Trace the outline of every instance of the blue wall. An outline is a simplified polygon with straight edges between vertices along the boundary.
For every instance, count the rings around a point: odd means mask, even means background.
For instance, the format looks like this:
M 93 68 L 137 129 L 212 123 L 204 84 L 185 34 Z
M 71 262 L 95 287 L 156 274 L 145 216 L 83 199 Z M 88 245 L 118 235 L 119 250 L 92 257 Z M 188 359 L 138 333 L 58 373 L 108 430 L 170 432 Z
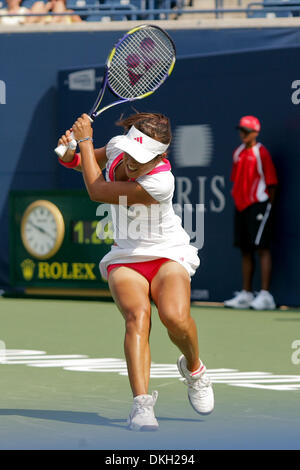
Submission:
M 273 289 L 277 302 L 300 305 L 300 293 L 298 288 L 300 225 L 297 220 L 298 206 L 297 192 L 299 167 L 299 108 L 291 102 L 291 83 L 298 78 L 298 65 L 300 34 L 296 29 L 243 30 L 200 30 L 170 31 L 176 43 L 178 56 L 201 54 L 199 58 L 179 60 L 173 75 L 165 86 L 152 98 L 138 105 L 139 109 L 159 109 L 170 115 L 174 129 L 188 125 L 208 125 L 213 143 L 212 159 L 207 166 L 197 168 L 173 166 L 176 176 L 189 178 L 193 187 L 189 196 L 191 202 L 199 202 L 199 176 L 206 189 L 205 246 L 201 251 L 202 267 L 193 280 L 194 289 L 209 291 L 209 300 L 222 300 L 230 295 L 232 290 L 240 288 L 239 253 L 232 248 L 232 206 L 229 178 L 232 150 L 239 143 L 234 127 L 241 114 L 252 113 L 261 118 L 263 125 L 261 140 L 271 151 L 279 173 L 281 188 L 277 211 L 279 218 L 274 246 L 275 259 Z M 58 166 L 53 151 L 58 134 L 65 124 L 58 121 L 59 104 L 57 78 L 59 69 L 79 68 L 103 63 L 112 43 L 121 36 L 121 32 L 82 32 L 70 33 L 0 34 L 0 79 L 6 82 L 6 105 L 0 105 L 1 130 L 0 195 L 0 287 L 8 286 L 8 215 L 7 196 L 11 189 L 45 189 L 71 187 L 83 187 L 81 177 Z M 119 115 L 119 111 L 107 112 L 107 122 L 100 119 L 95 126 L 96 143 L 102 145 L 114 130 L 111 125 Z M 62 117 L 67 127 L 73 117 L 89 108 L 83 108 L 79 99 Z M 220 193 L 225 197 L 225 206 L 219 213 L 216 209 L 222 204 Z M 176 91 L 177 103 L 172 102 L 171 92 Z M 181 180 L 182 190 L 187 180 Z M 218 175 L 221 179 L 213 180 Z

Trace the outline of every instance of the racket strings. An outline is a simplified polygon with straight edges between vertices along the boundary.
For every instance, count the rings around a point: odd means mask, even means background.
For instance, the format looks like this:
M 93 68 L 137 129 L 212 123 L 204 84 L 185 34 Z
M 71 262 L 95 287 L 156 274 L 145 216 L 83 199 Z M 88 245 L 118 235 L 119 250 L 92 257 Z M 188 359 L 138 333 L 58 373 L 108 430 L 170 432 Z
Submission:
M 108 72 L 108 83 L 113 92 L 124 99 L 136 98 L 156 89 L 168 75 L 170 69 L 175 59 L 175 53 L 173 45 L 170 39 L 160 29 L 150 27 L 144 29 L 138 30 L 128 36 L 119 44 L 113 57 Z
M 170 53 L 170 49 L 163 44 L 164 48 L 160 46 L 157 35 L 153 39 L 150 37 L 152 41 L 152 51 L 146 48 L 142 51 L 141 43 L 145 40 L 149 40 L 150 33 L 147 34 L 147 37 L 144 32 L 143 37 L 133 37 L 130 45 L 133 57 L 142 63 L 140 67 L 128 67 L 127 63 L 127 71 L 125 68 L 125 79 L 127 82 L 130 72 L 135 75 L 140 76 L 135 88 L 142 92 L 146 88 L 152 89 L 150 82 L 151 78 L 158 83 L 160 83 L 161 79 L 168 71 L 174 57 Z M 121 61 L 128 58 L 128 52 L 130 54 L 130 50 L 125 46 L 119 59 Z

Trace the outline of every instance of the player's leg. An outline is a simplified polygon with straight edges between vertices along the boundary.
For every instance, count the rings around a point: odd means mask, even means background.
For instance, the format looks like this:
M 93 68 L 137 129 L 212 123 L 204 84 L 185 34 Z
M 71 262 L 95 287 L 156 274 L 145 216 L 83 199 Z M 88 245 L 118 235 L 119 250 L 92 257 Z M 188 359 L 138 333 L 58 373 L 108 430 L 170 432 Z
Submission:
M 132 407 L 127 422 L 129 429 L 136 431 L 156 431 L 158 428 L 158 423 L 154 414 L 154 407 L 157 397 L 157 392 L 153 392 L 152 396 L 148 394 L 148 388 L 150 373 L 150 365 L 151 361 L 150 354 L 149 339 L 151 324 L 151 306 L 149 296 L 149 283 L 144 277 L 132 269 L 124 267 L 118 267 L 111 271 L 109 277 L 109 284 L 112 295 L 125 320 L 126 328 L 124 346 L 129 378 L 134 398 Z
M 191 404 L 196 412 L 203 414 L 211 413 L 214 407 L 214 397 L 210 379 L 206 373 L 206 369 L 199 357 L 199 353 L 197 329 L 195 322 L 190 313 L 190 279 L 186 270 L 178 263 L 171 261 L 163 264 L 154 278 L 151 283 L 151 295 L 157 307 L 160 319 L 167 329 L 170 338 L 183 354 L 178 360 L 177 363 L 180 374 L 186 379 L 186 383 L 188 387 L 188 396 Z
M 186 270 L 178 263 L 174 261 L 170 261 L 163 264 L 156 275 L 153 279 L 151 285 L 151 295 L 158 309 L 159 316 L 162 322 L 166 327 L 170 338 L 172 341 L 186 357 L 188 368 L 192 371 L 196 370 L 199 366 L 199 352 L 197 330 L 195 322 L 190 313 L 190 279 Z
M 123 316 L 125 321 L 125 334 L 124 347 L 128 370 L 129 379 L 132 390 L 134 396 L 147 394 L 149 381 L 151 360 L 150 355 L 149 339 L 151 324 L 151 306 L 149 296 L 149 283 L 144 277 L 132 269 L 125 267 L 118 267 L 111 271 L 108 279 L 110 290 L 116 304 Z

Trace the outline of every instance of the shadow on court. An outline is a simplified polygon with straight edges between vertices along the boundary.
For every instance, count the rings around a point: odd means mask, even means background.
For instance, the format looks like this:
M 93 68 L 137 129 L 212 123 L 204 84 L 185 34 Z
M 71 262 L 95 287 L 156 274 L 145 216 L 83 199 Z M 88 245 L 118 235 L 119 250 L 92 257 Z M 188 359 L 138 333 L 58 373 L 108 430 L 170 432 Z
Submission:
M 41 410 L 19 409 L 2 409 L 0 412 L 0 416 L 19 416 L 31 418 L 64 422 L 89 425 L 118 427 L 126 430 L 126 423 L 127 419 L 113 419 L 102 416 L 96 413 L 86 412 L 67 411 L 57 410 Z M 157 416 L 158 421 L 168 421 L 180 423 L 181 422 L 202 422 L 202 419 L 178 418 L 161 417 Z

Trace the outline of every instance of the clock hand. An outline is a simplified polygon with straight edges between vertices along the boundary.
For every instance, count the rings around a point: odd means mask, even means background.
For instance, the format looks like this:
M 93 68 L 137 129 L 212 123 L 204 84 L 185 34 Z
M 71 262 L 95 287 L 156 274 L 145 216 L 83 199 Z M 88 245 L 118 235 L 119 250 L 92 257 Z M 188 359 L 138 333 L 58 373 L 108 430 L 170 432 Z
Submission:
M 30 221 L 28 221 L 30 225 L 31 225 L 36 229 L 42 233 L 45 233 L 44 229 L 43 229 L 40 227 L 36 225 Z
M 55 240 L 55 238 L 50 234 L 43 229 L 43 228 L 36 225 L 30 221 L 28 222 L 36 229 L 42 233 L 46 235 L 52 239 L 54 242 Z
M 50 239 L 51 237 L 51 240 L 55 241 L 56 239 L 50 234 L 48 232 L 44 231 L 44 234 L 48 236 Z

